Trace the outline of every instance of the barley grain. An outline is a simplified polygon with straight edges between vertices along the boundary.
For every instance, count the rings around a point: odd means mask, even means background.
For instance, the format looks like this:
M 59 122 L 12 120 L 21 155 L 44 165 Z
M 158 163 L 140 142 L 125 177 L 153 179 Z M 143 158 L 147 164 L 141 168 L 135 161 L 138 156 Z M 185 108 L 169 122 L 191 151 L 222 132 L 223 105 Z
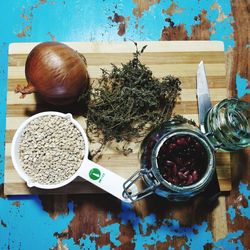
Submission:
M 32 181 L 41 184 L 46 184 L 48 185 L 61 183 L 74 175 L 81 165 L 84 155 L 84 141 L 80 132 L 68 119 L 59 116 L 51 115 L 45 115 L 47 116 L 42 116 L 32 121 L 27 125 L 22 134 L 19 145 L 19 157 L 21 162 L 21 166 L 26 174 L 30 177 Z

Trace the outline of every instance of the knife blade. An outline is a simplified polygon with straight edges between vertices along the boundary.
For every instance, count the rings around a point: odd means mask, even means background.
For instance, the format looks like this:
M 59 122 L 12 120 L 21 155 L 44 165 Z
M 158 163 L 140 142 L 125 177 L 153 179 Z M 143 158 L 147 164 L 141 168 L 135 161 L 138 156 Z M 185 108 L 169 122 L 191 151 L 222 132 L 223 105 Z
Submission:
M 206 76 L 205 69 L 203 61 L 201 61 L 198 66 L 197 73 L 197 90 L 198 108 L 199 118 L 200 128 L 203 133 L 205 133 L 204 123 L 205 117 L 208 111 L 212 106 L 212 104 L 210 98 L 207 80 Z

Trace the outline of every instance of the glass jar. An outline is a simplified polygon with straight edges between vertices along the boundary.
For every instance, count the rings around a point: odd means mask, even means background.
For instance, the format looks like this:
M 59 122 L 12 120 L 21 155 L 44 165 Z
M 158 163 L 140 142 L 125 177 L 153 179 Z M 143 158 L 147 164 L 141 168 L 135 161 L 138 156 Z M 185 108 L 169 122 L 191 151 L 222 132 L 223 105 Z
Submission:
M 250 103 L 245 102 L 235 98 L 230 98 L 222 101 L 217 104 L 211 109 L 210 109 L 205 118 L 204 127 L 205 125 L 205 131 L 210 135 L 209 139 L 219 150 L 224 151 L 233 151 L 238 150 L 242 148 L 250 146 Z
M 217 104 L 214 108 L 210 109 L 205 119 L 205 126 L 206 132 L 204 133 L 197 127 L 179 119 L 172 119 L 162 124 L 149 133 L 143 141 L 140 150 L 140 157 L 141 169 L 132 175 L 124 184 L 124 193 L 133 201 L 141 199 L 153 193 L 155 193 L 170 200 L 179 201 L 188 199 L 205 190 L 215 175 L 215 150 L 222 150 L 226 151 L 235 150 L 249 145 L 249 112 L 249 103 L 240 103 L 238 99 L 233 98 L 231 99 L 226 99 Z M 129 189 L 133 183 L 142 178 L 147 187 L 136 194 L 131 195 Z M 244 140 L 240 139 L 243 135 Z M 217 186 L 218 181 L 216 177 Z
M 215 169 L 215 159 L 213 151 L 214 151 L 213 147 L 206 136 L 196 127 L 186 123 L 184 123 L 176 119 L 172 119 L 169 121 L 164 123 L 150 132 L 142 142 L 140 150 L 140 157 L 141 169 L 138 171 L 125 182 L 124 186 L 125 194 L 133 200 L 133 201 L 141 199 L 153 193 L 154 193 L 172 200 L 184 200 L 193 196 L 204 190 L 207 185 L 212 179 Z M 197 142 L 203 153 L 204 163 L 199 178 L 195 182 L 188 185 L 177 185 L 179 184 L 168 180 L 164 177 L 163 168 L 160 163 L 161 159 L 162 151 L 169 141 L 171 148 L 172 143 L 170 142 L 173 140 L 183 139 L 184 138 L 191 139 L 193 144 Z M 132 196 L 129 193 L 129 189 L 131 184 L 142 178 L 143 179 L 147 187 L 138 193 Z M 188 170 L 185 166 L 185 161 L 182 166 L 183 170 L 179 169 L 173 171 L 179 171 L 176 176 L 183 175 L 182 178 L 188 180 L 188 178 L 192 173 L 185 175 Z M 181 181 L 180 177 L 177 181 Z M 170 159 L 167 160 L 169 164 Z

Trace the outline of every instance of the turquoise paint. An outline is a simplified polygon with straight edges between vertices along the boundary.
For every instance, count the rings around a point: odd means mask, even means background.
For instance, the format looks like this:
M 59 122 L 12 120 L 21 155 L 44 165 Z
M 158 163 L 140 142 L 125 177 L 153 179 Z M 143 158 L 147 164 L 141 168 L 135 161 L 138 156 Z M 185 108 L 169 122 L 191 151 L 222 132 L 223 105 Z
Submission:
M 212 243 L 212 232 L 207 230 L 208 225 L 207 222 L 203 222 L 201 225 L 195 225 L 191 227 L 181 227 L 178 220 L 168 219 L 163 220 L 162 222 L 158 222 L 158 226 L 154 229 L 148 230 L 152 225 L 156 225 L 156 217 L 153 213 L 144 218 L 138 217 L 131 206 L 123 203 L 122 206 L 122 211 L 119 216 L 122 224 L 126 224 L 130 223 L 133 227 L 135 234 L 131 242 L 135 244 L 135 249 L 143 249 L 145 245 L 154 246 L 158 241 L 163 243 L 167 241 L 167 237 L 170 237 L 171 240 L 174 237 L 187 237 L 186 245 L 190 247 L 191 250 L 201 249 L 206 243 Z M 143 230 L 139 229 L 143 228 Z
M 239 191 L 240 195 L 244 197 L 244 198 L 247 202 L 247 207 L 245 207 L 237 205 L 237 208 L 230 206 L 227 211 L 228 215 L 229 214 L 231 222 L 234 223 L 234 221 L 236 217 L 236 215 L 240 216 L 245 217 L 249 220 L 250 220 L 250 191 L 248 188 L 248 184 L 246 184 L 242 182 L 240 182 L 239 187 Z
M 5 128 L 6 106 L 7 56 L 8 42 L 32 42 L 51 40 L 48 31 L 59 41 L 97 41 L 110 40 L 121 41 L 130 39 L 135 40 L 159 40 L 164 26 L 169 24 L 164 21 L 167 15 L 162 13 L 162 9 L 167 9 L 172 2 L 168 0 L 162 0 L 159 4 L 151 6 L 149 10 L 144 12 L 142 18 L 138 19 L 132 15 L 135 5 L 132 0 L 107 1 L 79 0 L 49 0 L 32 10 L 32 18 L 30 9 L 37 4 L 40 0 L 24 0 L 12 1 L 8 0 L 0 2 L 0 8 L 4 15 L 0 15 L 0 84 L 1 88 L 0 97 L 0 183 L 3 183 Z M 48 249 L 56 245 L 57 240 L 53 233 L 65 230 L 73 217 L 73 204 L 69 203 L 69 214 L 61 215 L 54 220 L 42 209 L 41 202 L 37 196 L 26 196 L 16 197 L 9 199 L 0 198 L 0 221 L 6 222 L 6 227 L 0 224 L 0 249 L 7 249 L 8 245 L 12 249 Z M 136 215 L 132 206 L 122 204 L 121 214 L 117 217 L 108 212 L 107 221 L 121 219 L 123 224 L 132 226 L 135 233 L 133 241 L 137 249 L 144 249 L 143 244 L 154 245 L 158 242 L 165 242 L 168 235 L 170 238 L 187 236 L 186 245 L 181 247 L 189 246 L 193 250 L 197 246 L 201 247 L 207 243 L 213 243 L 212 232 L 208 230 L 208 225 L 206 221 L 191 227 L 181 227 L 178 220 L 168 220 L 158 221 L 156 215 L 151 214 L 143 218 Z M 176 25 L 184 23 L 190 37 L 191 34 L 191 26 L 199 22 L 194 21 L 193 17 L 201 13 L 202 9 L 208 10 L 208 19 L 215 24 L 215 33 L 210 37 L 214 40 L 224 40 L 226 51 L 230 46 L 234 46 L 234 41 L 229 39 L 232 32 L 231 22 L 233 21 L 231 17 L 226 19 L 221 23 L 216 21 L 218 14 L 217 10 L 211 11 L 210 7 L 215 2 L 206 0 L 200 1 L 196 0 L 182 1 L 178 0 L 174 2 L 181 8 L 185 8 L 184 13 L 176 13 L 171 17 Z M 83 237 L 80 241 L 80 246 L 76 245 L 72 239 L 62 241 L 71 249 L 87 249 L 96 248 L 96 239 L 103 235 L 90 234 Z M 242 235 L 241 230 L 229 234 L 223 239 L 214 243 L 215 247 L 225 246 L 225 249 L 234 249 L 243 245 L 238 238 Z M 107 18 L 114 15 L 114 11 L 125 17 L 130 17 L 125 35 L 121 37 L 117 34 L 119 24 L 114 23 Z M 115 245 L 121 244 L 118 239 L 119 233 L 117 222 L 104 228 L 112 234 L 111 243 Z M 221 5 L 224 14 L 229 15 L 231 9 L 229 0 L 222 0 L 217 2 Z M 249 203 L 249 191 L 246 184 L 240 183 L 240 193 L 245 196 Z M 242 96 L 247 92 L 245 79 L 239 79 L 239 91 Z M 249 219 L 250 215 L 249 208 L 239 207 L 239 215 Z M 24 37 L 18 38 L 17 34 L 28 26 L 33 26 Z M 13 201 L 21 201 L 20 207 L 13 206 Z M 110 245 L 97 248 L 103 250 L 110 249 Z M 21 14 L 27 15 L 29 20 L 22 19 Z M 237 219 L 231 210 L 229 210 L 233 219 Z M 237 239 L 236 243 L 230 243 L 230 239 Z M 99 225 L 102 234 L 106 231 Z M 250 48 L 248 43 L 245 48 Z M 39 241 L 39 246 L 34 244 Z M 138 24 L 139 29 L 134 28 Z
M 68 207 L 69 211 L 67 215 L 59 215 L 55 220 L 50 217 L 47 212 L 43 210 L 40 199 L 36 196 L 33 196 L 28 199 L 20 199 L 16 200 L 12 199 L 7 200 L 7 199 L 0 198 L 0 220 L 2 220 L 6 223 L 6 227 L 0 227 L 0 249 L 38 249 L 36 250 L 48 249 L 53 246 L 56 246 L 57 240 L 53 233 L 60 232 L 66 229 L 68 225 L 73 218 L 74 215 L 73 210 L 73 204 L 69 202 Z M 20 207 L 13 205 L 13 201 L 20 201 Z
M 211 6 L 217 1 L 199 1 L 199 4 L 196 0 L 183 1 L 177 0 L 173 3 L 177 4 L 179 9 L 184 9 L 182 13 L 175 13 L 171 16 L 164 14 L 159 14 L 163 18 L 170 17 L 173 22 L 177 25 L 184 24 L 187 31 L 188 36 L 191 37 L 192 30 L 192 26 L 200 23 L 200 21 L 195 21 L 194 17 L 199 15 L 203 10 L 207 10 L 207 18 L 209 19 L 210 23 L 216 25 L 210 28 L 210 31 L 215 30 L 215 34 L 211 34 L 211 40 L 219 40 L 223 41 L 225 46 L 225 50 L 229 50 L 229 47 L 234 47 L 234 40 L 229 36 L 233 33 L 233 29 L 231 23 L 233 22 L 233 18 L 230 16 L 231 10 L 231 5 L 226 1 L 218 1 L 222 11 L 227 17 L 224 21 L 220 22 L 217 21 L 218 15 L 219 13 L 217 9 L 211 10 Z M 161 13 L 161 9 L 168 9 L 172 2 L 170 1 L 161 1 L 161 5 L 156 5 L 155 8 L 158 6 L 158 13 Z M 164 22 L 166 23 L 162 24 L 168 27 L 169 23 Z
M 1 88 L 0 95 L 0 184 L 3 183 L 4 177 L 4 156 L 5 152 L 4 148 L 5 142 L 4 144 L 5 139 L 5 135 L 6 113 L 6 98 L 7 88 L 6 84 L 7 78 L 7 74 L 6 59 L 8 54 L 7 53 L 7 44 L 3 42 L 1 43 L 0 44 L 0 84 Z
M 172 241 L 173 237 L 187 237 L 186 245 L 182 246 L 182 250 L 186 246 L 191 250 L 203 249 L 204 246 L 209 243 L 214 245 L 214 249 L 242 249 L 242 243 L 239 238 L 239 237 L 243 235 L 243 231 L 239 230 L 235 232 L 230 233 L 224 238 L 216 242 L 213 242 L 212 233 L 208 228 L 208 223 L 205 221 L 198 225 L 194 225 L 191 227 L 185 227 L 181 226 L 178 220 L 170 219 L 166 219 L 161 222 L 158 222 L 158 226 L 156 229 L 152 229 L 152 221 L 155 226 L 156 221 L 156 217 L 153 213 L 144 218 L 141 218 L 135 214 L 132 206 L 123 203 L 122 210 L 121 214 L 119 216 L 123 224 L 132 224 L 135 234 L 131 242 L 135 244 L 135 249 L 144 249 L 144 245 L 154 246 L 158 241 L 163 243 L 167 241 L 168 236 Z M 244 193 L 248 195 L 249 190 L 246 191 L 245 187 L 246 186 L 242 185 Z M 238 239 L 235 244 L 229 241 L 234 239 Z M 140 228 L 145 228 L 141 232 Z
M 220 240 L 214 243 L 214 250 L 219 250 L 223 249 L 228 250 L 226 249 L 235 250 L 244 250 L 244 246 L 243 246 L 241 241 L 238 238 L 244 234 L 243 230 L 238 230 L 238 231 L 230 233 L 223 239 Z M 231 242 L 232 240 L 236 240 L 236 242 Z
M 250 93 L 250 89 L 247 88 L 248 84 L 248 83 L 247 79 L 242 78 L 238 73 L 236 76 L 236 87 L 238 95 L 239 98 L 243 97 L 245 94 L 249 94 Z
M 120 235 L 120 224 L 118 223 L 115 223 L 111 224 L 107 226 L 102 227 L 101 230 L 102 234 L 109 233 L 109 236 L 112 243 L 117 247 L 118 247 L 122 244 L 121 243 L 118 239 Z
M 142 233 L 144 234 L 148 233 L 147 232 L 148 225 L 155 226 L 157 226 L 156 219 L 156 215 L 154 214 L 150 214 L 152 215 L 146 216 L 144 219 L 144 223 L 140 226 L 142 226 Z
M 234 207 L 230 206 L 227 211 L 228 215 L 229 214 L 231 222 L 232 223 L 234 224 L 234 220 L 236 217 L 236 209 Z
M 84 238 L 80 239 L 80 246 L 84 249 L 96 249 L 97 246 L 95 240 L 97 238 L 99 238 L 99 235 L 92 233 L 89 235 L 84 234 Z
M 110 245 L 105 245 L 101 247 L 98 247 L 98 250 L 110 250 L 110 248 L 111 250 Z
M 233 48 L 234 46 L 234 41 L 231 37 L 234 31 L 233 32 L 233 28 L 231 24 L 234 22 L 233 18 L 231 15 L 232 10 L 231 9 L 231 4 L 227 4 L 229 3 L 226 1 L 215 1 L 211 3 L 211 7 L 213 3 L 218 3 L 221 7 L 222 12 L 228 17 L 221 22 L 218 22 L 217 20 L 219 12 L 217 9 L 216 9 L 210 12 L 211 13 L 213 13 L 213 18 L 211 19 L 209 18 L 210 21 L 215 23 L 215 33 L 211 35 L 211 40 L 220 40 L 224 42 L 225 50 L 226 52 L 230 47 Z M 216 16 L 215 14 L 216 12 Z
M 63 246 L 67 247 L 70 250 L 87 249 L 97 249 L 97 246 L 95 240 L 97 238 L 99 238 L 99 235 L 93 233 L 88 235 L 84 234 L 83 238 L 81 238 L 79 244 L 75 243 L 73 239 L 72 238 L 63 240 L 62 241 Z
M 208 1 L 200 1 L 198 2 L 194 0 L 186 1 L 185 1 L 178 0 L 173 2 L 178 5 L 179 8 L 185 9 L 181 14 L 177 13 L 174 13 L 171 17 L 165 14 L 165 17 L 170 17 L 171 19 L 175 24 L 175 25 L 184 24 L 186 28 L 188 36 L 190 37 L 192 32 L 191 26 L 192 26 L 199 23 L 199 20 L 198 22 L 194 20 L 194 17 L 199 15 L 202 11 L 204 9 L 208 9 L 210 4 Z M 170 5 L 172 3 L 171 1 L 166 1 L 169 3 L 165 7 L 166 10 Z
M 221 247 L 226 247 L 222 249 L 232 249 L 227 247 L 239 247 L 241 250 L 242 243 L 239 238 L 243 234 L 242 230 L 230 233 L 223 239 L 216 242 L 213 242 L 212 232 L 208 228 L 208 223 L 205 221 L 200 224 L 202 225 L 194 225 L 191 227 L 182 227 L 178 220 L 169 219 L 165 219 L 158 228 L 145 231 L 144 230 L 140 231 L 140 228 L 146 228 L 148 229 L 152 222 L 154 223 L 156 222 L 156 218 L 154 214 L 149 215 L 143 219 L 137 216 L 133 210 L 132 206 L 123 203 L 121 214 L 119 216 L 123 224 L 128 224 L 129 222 L 133 225 L 133 229 L 135 234 L 131 242 L 135 244 L 135 249 L 143 249 L 145 245 L 154 246 L 158 241 L 163 243 L 167 241 L 168 236 L 172 241 L 173 237 L 187 237 L 187 240 L 185 246 L 181 246 L 183 250 L 187 245 L 190 250 L 194 250 L 201 249 L 207 244 L 214 244 L 215 248 L 221 249 Z M 235 244 L 230 242 L 233 239 L 238 239 Z
M 239 211 L 240 209 L 241 216 L 245 217 L 250 220 L 250 190 L 248 189 L 248 185 L 241 182 L 239 186 L 239 188 L 240 194 L 244 195 L 244 196 L 247 201 L 248 206 L 246 207 L 240 206 Z
M 81 247 L 78 243 L 77 245 L 71 237 L 70 239 L 64 240 L 62 240 L 62 244 L 70 250 L 77 250 L 82 249 L 82 245 Z

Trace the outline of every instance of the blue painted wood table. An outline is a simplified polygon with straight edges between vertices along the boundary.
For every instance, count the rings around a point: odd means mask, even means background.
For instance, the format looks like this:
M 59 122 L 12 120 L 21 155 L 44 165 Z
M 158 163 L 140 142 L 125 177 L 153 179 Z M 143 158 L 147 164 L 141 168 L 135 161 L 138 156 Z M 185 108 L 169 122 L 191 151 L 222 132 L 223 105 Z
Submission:
M 233 189 L 229 195 L 221 196 L 216 203 L 208 207 L 197 199 L 193 199 L 187 203 L 171 203 L 162 198 L 153 196 L 145 202 L 139 202 L 132 206 L 124 204 L 107 194 L 85 195 L 37 196 L 11 196 L 7 197 L 3 195 L 5 130 L 8 57 L 8 44 L 14 42 L 69 41 L 112 41 L 139 40 L 222 40 L 225 45 L 228 90 L 230 95 L 249 101 L 249 44 L 249 28 L 250 24 L 249 1 L 245 0 L 212 0 L 191 0 L 187 1 L 171 0 L 99 0 L 7 0 L 0 3 L 2 13 L 0 17 L 0 81 L 1 85 L 0 98 L 0 146 L 0 249 L 137 249 L 250 249 L 250 178 L 249 149 L 232 154 L 232 181 Z

